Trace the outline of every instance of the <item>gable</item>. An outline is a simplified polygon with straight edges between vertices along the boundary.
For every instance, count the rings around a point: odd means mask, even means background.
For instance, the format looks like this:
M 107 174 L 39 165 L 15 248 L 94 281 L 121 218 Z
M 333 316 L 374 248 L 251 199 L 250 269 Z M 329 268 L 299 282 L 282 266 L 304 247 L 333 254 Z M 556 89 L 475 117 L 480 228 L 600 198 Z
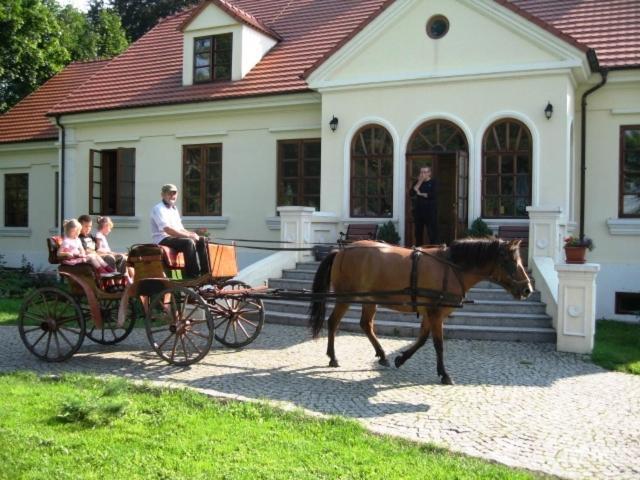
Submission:
M 184 32 L 191 32 L 204 29 L 224 27 L 234 26 L 239 24 L 239 22 L 221 9 L 209 2 L 188 24 L 184 29 Z
M 309 83 L 314 88 L 415 79 L 574 67 L 582 65 L 584 55 L 581 51 L 492 1 L 478 0 L 409 0 L 394 4 L 309 76 Z M 444 15 L 449 23 L 448 33 L 440 39 L 432 39 L 426 33 L 427 21 L 435 15 Z

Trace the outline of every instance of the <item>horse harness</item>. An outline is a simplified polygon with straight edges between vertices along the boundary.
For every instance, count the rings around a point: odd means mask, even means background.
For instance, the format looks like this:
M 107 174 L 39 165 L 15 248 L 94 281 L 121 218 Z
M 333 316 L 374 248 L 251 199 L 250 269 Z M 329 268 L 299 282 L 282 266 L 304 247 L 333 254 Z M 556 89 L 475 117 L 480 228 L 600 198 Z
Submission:
M 412 265 L 410 275 L 410 286 L 404 290 L 411 295 L 411 302 L 414 307 L 414 311 L 418 314 L 417 306 L 418 304 L 417 300 L 418 296 L 422 297 L 426 297 L 434 300 L 433 307 L 441 307 L 443 304 L 449 306 L 453 304 L 457 306 L 462 306 L 464 287 L 461 275 L 461 270 L 459 266 L 438 255 L 414 246 L 411 256 Z M 441 290 L 424 289 L 418 287 L 418 264 L 420 259 L 423 255 L 427 255 L 446 266 L 444 273 Z M 461 294 L 459 295 L 448 292 L 449 276 L 449 271 L 453 271 L 460 287 Z

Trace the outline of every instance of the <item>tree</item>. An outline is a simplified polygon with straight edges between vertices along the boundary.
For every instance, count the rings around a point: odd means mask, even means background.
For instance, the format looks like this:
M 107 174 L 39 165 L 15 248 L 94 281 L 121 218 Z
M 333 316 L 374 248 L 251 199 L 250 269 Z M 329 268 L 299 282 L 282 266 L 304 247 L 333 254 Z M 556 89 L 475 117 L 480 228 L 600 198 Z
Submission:
M 61 69 L 70 61 L 69 51 L 60 43 L 62 35 L 55 14 L 49 6 L 41 0 L 14 0 L 0 2 L 0 112 L 5 111 Z
M 94 30 L 97 35 L 97 57 L 112 57 L 121 53 L 128 47 L 129 43 L 127 40 L 125 32 L 122 27 L 120 17 L 114 12 L 110 10 L 102 10 L 98 16 L 97 22 L 94 26 Z
M 158 20 L 179 11 L 188 6 L 199 3 L 200 0 L 109 0 L 109 3 L 122 20 L 122 25 L 127 34 L 128 39 L 133 42 L 142 36 L 156 24 Z M 104 0 L 92 0 L 92 3 L 102 4 Z
M 87 60 L 95 58 L 98 54 L 97 41 L 97 36 L 91 27 L 86 15 L 69 5 L 59 11 L 58 18 L 62 32 L 62 43 L 68 51 L 72 60 Z

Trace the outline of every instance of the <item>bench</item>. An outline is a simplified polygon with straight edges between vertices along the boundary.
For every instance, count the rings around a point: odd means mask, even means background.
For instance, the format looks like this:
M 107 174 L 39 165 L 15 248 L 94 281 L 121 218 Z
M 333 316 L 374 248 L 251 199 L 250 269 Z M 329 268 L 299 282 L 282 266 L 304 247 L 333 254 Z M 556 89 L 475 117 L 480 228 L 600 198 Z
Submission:
M 526 266 L 528 262 L 528 252 L 529 230 L 529 225 L 503 225 L 498 227 L 498 237 L 504 240 L 510 241 L 517 240 L 521 240 L 520 253 L 523 264 Z
M 347 228 L 347 233 L 339 232 L 340 237 L 337 244 L 342 245 L 361 240 L 375 240 L 377 236 L 378 226 L 377 224 L 361 224 L 357 223 L 355 224 L 349 224 Z

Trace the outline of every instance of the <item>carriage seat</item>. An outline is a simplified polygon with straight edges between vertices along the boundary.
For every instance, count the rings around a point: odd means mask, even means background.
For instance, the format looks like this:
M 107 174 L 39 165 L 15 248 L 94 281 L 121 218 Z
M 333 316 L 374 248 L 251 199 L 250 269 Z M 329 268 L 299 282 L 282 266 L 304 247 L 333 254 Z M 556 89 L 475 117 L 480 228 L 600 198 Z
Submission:
M 51 236 L 46 239 L 47 248 L 48 252 L 48 260 L 50 264 L 60 264 L 60 260 L 57 254 L 59 248 L 62 242 L 62 237 L 58 236 Z
M 377 236 L 378 224 L 363 224 L 355 223 L 348 225 L 346 233 L 342 232 L 339 233 L 340 237 L 338 240 L 338 244 L 342 245 L 361 240 L 375 240 Z
M 161 245 L 158 245 L 162 251 L 162 255 L 163 261 L 168 268 L 173 269 L 178 269 L 183 270 L 185 267 L 185 263 L 184 256 L 182 252 L 178 252 L 170 247 Z

